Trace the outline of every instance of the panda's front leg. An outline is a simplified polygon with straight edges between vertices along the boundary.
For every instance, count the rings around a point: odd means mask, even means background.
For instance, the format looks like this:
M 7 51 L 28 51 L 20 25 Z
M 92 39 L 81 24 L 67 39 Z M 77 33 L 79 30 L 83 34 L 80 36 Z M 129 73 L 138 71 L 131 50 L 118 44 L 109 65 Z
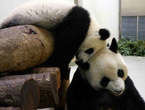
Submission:
M 134 84 L 131 78 L 128 76 L 125 82 L 126 89 L 125 90 L 125 95 L 124 100 L 127 100 L 127 110 L 145 110 L 145 103 L 143 99 L 140 95 L 138 91 L 134 85 Z
M 67 91 L 66 99 L 67 107 L 68 110 L 92 110 L 88 107 L 89 105 L 87 97 L 86 99 L 86 94 L 90 95 L 87 93 L 86 92 L 87 88 L 86 90 L 85 86 L 86 88 L 86 84 L 85 84 L 83 79 L 82 78 L 78 69 L 77 70 L 75 73 L 71 83 Z

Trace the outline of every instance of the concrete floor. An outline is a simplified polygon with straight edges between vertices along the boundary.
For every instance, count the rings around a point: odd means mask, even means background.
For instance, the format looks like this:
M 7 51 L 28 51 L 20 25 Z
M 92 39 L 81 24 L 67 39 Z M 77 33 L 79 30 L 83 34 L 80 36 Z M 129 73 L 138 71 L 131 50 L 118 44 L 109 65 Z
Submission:
M 128 67 L 129 72 L 128 73 L 128 74 L 132 79 L 133 80 L 136 87 L 141 95 L 144 99 L 145 101 L 145 84 L 144 86 L 145 82 L 145 57 L 136 57 L 126 56 L 128 57 L 123 57 Z
M 140 94 L 143 98 L 145 101 L 145 84 L 144 86 L 145 82 L 145 57 L 136 57 L 130 56 L 126 56 L 124 57 L 123 57 L 128 67 L 128 74 L 132 79 L 136 87 Z M 70 80 L 72 80 L 74 72 L 76 71 L 77 67 L 73 62 L 71 65 L 71 67 Z M 38 109 L 41 110 L 54 110 L 52 109 Z

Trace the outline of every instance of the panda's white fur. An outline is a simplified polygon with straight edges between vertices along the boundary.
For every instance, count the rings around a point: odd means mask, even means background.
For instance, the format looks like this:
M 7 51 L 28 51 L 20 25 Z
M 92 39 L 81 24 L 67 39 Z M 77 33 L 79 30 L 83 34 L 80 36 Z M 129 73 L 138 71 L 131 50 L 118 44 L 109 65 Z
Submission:
M 107 44 L 108 49 L 109 48 L 112 42 L 113 37 L 111 36 L 106 40 Z
M 2 26 L 8 23 L 6 22 L 8 22 L 15 18 L 19 19 L 19 22 L 22 24 L 20 25 L 31 24 L 35 24 L 44 28 L 49 29 L 55 25 L 56 23 L 61 22 L 61 21 L 69 12 L 75 5 L 68 2 L 63 3 L 65 2 L 55 1 L 49 1 L 45 0 L 41 1 L 40 0 L 38 1 L 31 1 L 27 3 L 23 4 L 18 7 L 11 13 L 10 14 L 2 23 L 0 27 L 4 27 Z

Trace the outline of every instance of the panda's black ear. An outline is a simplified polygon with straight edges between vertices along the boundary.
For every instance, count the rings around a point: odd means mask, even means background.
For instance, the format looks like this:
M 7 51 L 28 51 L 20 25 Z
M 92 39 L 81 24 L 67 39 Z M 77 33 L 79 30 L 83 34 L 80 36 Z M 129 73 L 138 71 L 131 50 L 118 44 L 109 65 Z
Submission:
M 117 42 L 115 38 L 113 38 L 112 41 L 110 48 L 109 48 L 112 52 L 117 53 L 117 51 L 118 47 Z
M 102 37 L 99 39 L 104 40 L 106 40 L 108 37 L 109 39 L 110 33 L 107 29 L 100 29 L 99 31 L 99 35 Z
M 90 66 L 91 65 L 87 62 L 83 63 L 82 61 L 75 61 L 75 62 L 81 69 L 85 70 L 89 70 Z

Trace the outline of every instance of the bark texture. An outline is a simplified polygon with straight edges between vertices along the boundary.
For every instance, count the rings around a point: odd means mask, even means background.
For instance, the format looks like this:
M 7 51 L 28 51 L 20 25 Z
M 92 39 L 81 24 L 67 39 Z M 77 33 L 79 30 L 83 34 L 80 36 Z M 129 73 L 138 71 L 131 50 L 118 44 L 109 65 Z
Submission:
M 39 65 L 46 61 L 51 55 L 53 51 L 54 47 L 54 43 L 52 35 L 46 30 L 35 26 L 29 25 L 26 25 L 22 26 L 18 26 L 7 28 L 0 30 L 0 72 L 15 71 L 21 71 L 37 65 Z

